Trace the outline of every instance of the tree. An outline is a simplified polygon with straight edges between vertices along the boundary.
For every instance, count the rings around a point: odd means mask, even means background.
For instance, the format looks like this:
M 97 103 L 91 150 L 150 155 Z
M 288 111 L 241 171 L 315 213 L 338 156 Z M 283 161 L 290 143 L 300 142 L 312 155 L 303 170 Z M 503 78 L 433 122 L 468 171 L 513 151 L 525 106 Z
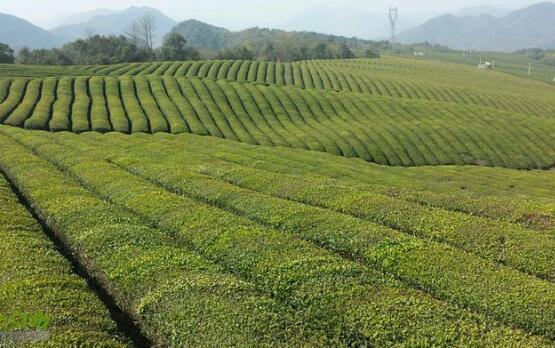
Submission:
M 160 51 L 160 55 L 162 60 L 170 60 L 174 61 L 179 60 L 184 60 L 188 58 L 187 55 L 186 41 L 184 37 L 178 33 L 172 32 L 166 36 L 164 40 Z
M 331 55 L 329 51 L 328 45 L 325 43 L 319 43 L 314 47 L 312 51 L 314 60 L 315 59 L 329 59 Z
M 226 49 L 222 51 L 217 55 L 217 59 L 228 60 L 254 60 L 256 55 L 252 50 L 245 46 L 238 46 L 240 47 L 235 47 L 231 49 Z
M 342 59 L 351 59 L 355 57 L 353 53 L 349 47 L 345 44 L 343 42 L 340 47 L 340 55 Z
M 138 23 L 136 21 L 131 23 L 129 27 L 125 32 L 125 36 L 127 37 L 130 42 L 139 47 L 142 46 L 140 42 L 139 33 Z
M 153 52 L 149 49 L 143 48 L 139 48 L 124 36 L 102 36 L 96 35 L 85 39 L 81 39 L 65 44 L 61 49 L 43 49 L 31 50 L 27 48 L 21 49 L 17 58 L 17 61 L 22 64 L 63 65 L 67 65 L 110 64 L 114 64 L 128 62 L 151 61 L 153 57 Z
M 155 28 L 155 23 L 153 17 L 148 15 L 141 17 L 138 21 L 138 27 L 140 38 L 141 36 L 143 40 L 146 44 L 146 47 L 153 50 L 153 32 Z
M 153 17 L 149 15 L 146 15 L 131 23 L 127 30 L 125 31 L 125 35 L 129 41 L 130 41 L 135 45 L 142 48 L 146 48 L 152 50 L 154 46 L 153 42 L 155 26 L 155 21 Z
M 368 58 L 380 58 L 380 54 L 371 49 L 368 49 L 365 53 L 365 57 Z
M 7 63 L 9 64 L 14 63 L 15 59 L 14 55 L 14 51 L 10 48 L 10 46 L 6 44 L 0 43 L 0 63 Z

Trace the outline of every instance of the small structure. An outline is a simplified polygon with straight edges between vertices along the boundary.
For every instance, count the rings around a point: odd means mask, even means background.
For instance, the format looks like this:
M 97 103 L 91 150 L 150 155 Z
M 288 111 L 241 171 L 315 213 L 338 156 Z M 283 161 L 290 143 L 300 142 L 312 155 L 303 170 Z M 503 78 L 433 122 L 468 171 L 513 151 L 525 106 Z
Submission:
M 493 69 L 493 64 L 490 62 L 485 61 L 485 62 L 479 64 L 478 67 L 481 69 Z
M 424 57 L 426 56 L 425 52 L 415 52 L 413 53 L 415 57 Z

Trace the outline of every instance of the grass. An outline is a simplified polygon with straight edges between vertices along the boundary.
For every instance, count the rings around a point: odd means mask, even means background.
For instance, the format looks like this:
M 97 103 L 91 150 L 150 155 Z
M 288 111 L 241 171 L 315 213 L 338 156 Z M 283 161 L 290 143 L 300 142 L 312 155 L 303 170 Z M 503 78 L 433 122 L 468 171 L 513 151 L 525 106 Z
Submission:
M 463 56 L 463 51 L 440 52 L 432 51 L 427 53 L 426 59 L 476 66 L 480 63 L 480 59 L 492 62 L 495 60 L 495 68 L 500 71 L 517 76 L 542 81 L 551 84 L 555 84 L 555 67 L 547 65 L 540 61 L 525 56 L 527 55 L 496 52 L 473 52 L 472 60 L 470 60 L 469 51 L 465 52 L 467 56 Z M 531 64 L 530 69 L 530 75 L 528 75 L 529 71 L 529 64 Z

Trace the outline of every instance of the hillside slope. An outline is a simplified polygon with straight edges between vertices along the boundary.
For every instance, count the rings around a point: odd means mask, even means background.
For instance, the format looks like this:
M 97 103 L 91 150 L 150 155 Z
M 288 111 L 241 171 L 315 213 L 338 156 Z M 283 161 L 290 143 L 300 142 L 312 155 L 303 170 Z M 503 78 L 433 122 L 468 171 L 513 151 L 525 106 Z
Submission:
M 404 32 L 399 35 L 400 42 L 406 43 L 429 42 L 433 44 L 440 44 L 459 49 L 472 49 L 496 51 L 513 51 L 530 48 L 555 49 L 555 3 L 544 2 L 513 12 L 501 17 L 496 17 L 486 14 L 476 16 L 458 17 L 451 15 L 444 15 L 433 19 L 413 29 Z
M 13 126 L 54 131 L 150 133 L 167 132 L 175 134 L 187 132 L 220 137 L 253 144 L 291 147 L 324 152 L 383 164 L 409 166 L 460 164 L 472 164 L 516 168 L 547 168 L 555 164 L 555 102 L 551 96 L 554 88 L 543 83 L 527 81 L 532 90 L 518 78 L 492 72 L 484 72 L 447 64 L 435 64 L 436 73 L 430 76 L 427 71 L 433 68 L 433 63 L 396 59 L 386 59 L 378 61 L 367 60 L 306 62 L 291 64 L 238 61 L 223 61 L 131 64 L 80 68 L 98 76 L 3 80 L 0 86 L 0 123 Z M 504 86 L 495 92 L 488 89 L 503 81 Z
M 219 346 L 247 345 L 255 339 L 268 345 L 389 346 L 418 344 L 436 346 L 551 347 L 555 334 L 554 316 L 555 242 L 551 233 L 554 225 L 553 177 L 550 172 L 526 172 L 493 168 L 457 167 L 396 168 L 300 150 L 254 146 L 222 139 L 192 135 L 97 133 L 47 133 L 0 126 L 0 159 L 0 168 L 48 225 L 55 225 L 66 245 L 77 253 L 88 269 L 105 273 L 103 285 L 137 322 L 154 344 L 167 346 L 194 345 L 209 342 Z M 482 193 L 483 187 L 495 192 L 494 196 Z
M 47 326 L 49 337 L 39 346 L 236 347 L 485 347 L 554 348 L 555 333 L 555 170 L 512 170 L 550 167 L 555 159 L 554 85 L 463 65 L 389 57 L 369 60 L 305 61 L 291 64 L 243 61 L 154 62 L 107 66 L 39 67 L 0 64 L 0 316 L 11 317 L 37 308 L 51 319 Z M 78 277 L 84 274 L 91 286 Z

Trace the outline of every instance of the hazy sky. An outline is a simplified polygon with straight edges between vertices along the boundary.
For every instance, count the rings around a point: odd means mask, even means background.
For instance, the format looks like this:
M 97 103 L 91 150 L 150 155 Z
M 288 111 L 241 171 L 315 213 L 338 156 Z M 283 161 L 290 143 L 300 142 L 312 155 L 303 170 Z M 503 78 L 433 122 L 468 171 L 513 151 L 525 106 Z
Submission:
M 542 0 L 451 0 L 447 1 L 427 0 L 351 0 L 347 1 L 331 0 L 183 0 L 53 0 L 0 0 L 0 13 L 9 13 L 29 20 L 39 25 L 45 25 L 54 17 L 101 8 L 122 9 L 131 6 L 149 6 L 157 8 L 169 16 L 177 20 L 193 18 L 215 22 L 215 24 L 232 26 L 238 28 L 253 25 L 273 25 L 280 22 L 282 18 L 300 13 L 304 10 L 323 5 L 340 6 L 345 3 L 352 7 L 356 6 L 370 12 L 383 13 L 390 4 L 399 7 L 402 13 L 421 12 L 440 12 L 455 11 L 465 7 L 484 6 L 502 8 L 516 8 L 526 6 Z

